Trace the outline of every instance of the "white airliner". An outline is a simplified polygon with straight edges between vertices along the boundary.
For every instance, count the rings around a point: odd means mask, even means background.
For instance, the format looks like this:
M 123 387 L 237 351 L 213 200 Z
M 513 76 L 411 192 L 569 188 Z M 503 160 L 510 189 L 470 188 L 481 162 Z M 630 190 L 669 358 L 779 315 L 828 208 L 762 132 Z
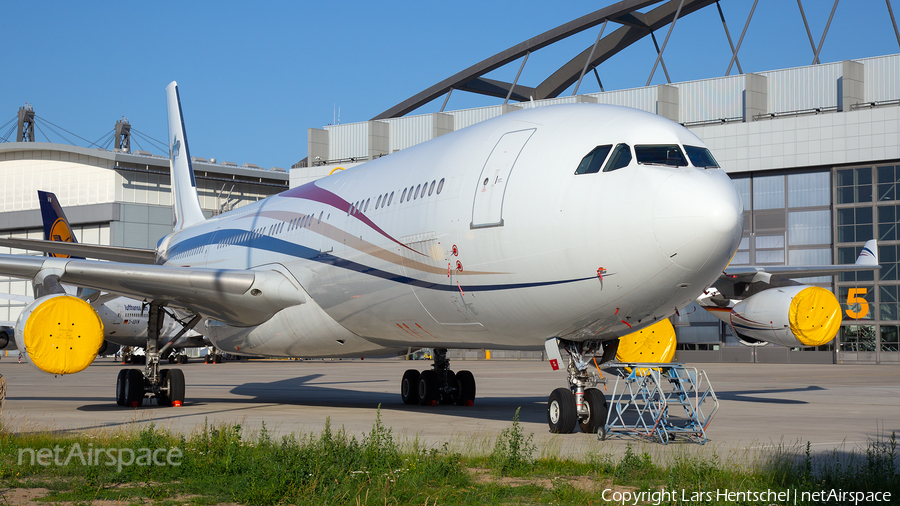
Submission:
M 570 356 L 567 388 L 555 390 L 548 404 L 548 422 L 553 431 L 596 430 L 607 403 L 598 389 L 584 389 L 593 381 L 584 354 L 614 350 L 617 339 L 663 321 L 717 283 L 736 250 L 742 235 L 742 205 L 734 186 L 699 138 L 681 126 L 654 114 L 616 106 L 585 104 L 549 106 L 506 114 L 206 220 L 199 205 L 176 83 L 167 87 L 175 230 L 150 251 L 82 245 L 68 251 L 90 258 L 121 260 L 125 254 L 157 265 L 0 255 L 0 274 L 26 278 L 43 287 L 61 282 L 150 301 L 147 370 L 129 369 L 118 382 L 118 403 L 138 406 L 146 395 L 177 406 L 184 400 L 184 377 L 179 369 L 159 370 L 155 318 L 166 304 L 201 316 L 201 331 L 223 352 L 269 356 L 352 357 L 404 354 L 411 347 L 428 347 L 436 350 L 433 370 L 405 372 L 400 386 L 404 403 L 473 402 L 476 382 L 469 371 L 451 372 L 446 356 L 447 348 L 538 349 L 557 341 Z M 47 295 L 29 304 L 16 325 L 17 340 L 35 362 L 59 360 L 59 352 L 45 352 L 52 330 L 69 325 L 83 337 L 66 340 L 75 354 L 78 340 L 95 331 L 95 311 L 74 297 Z M 54 320 L 36 319 L 33 315 L 55 304 Z M 51 248 L 18 240 L 17 247 L 47 251 Z

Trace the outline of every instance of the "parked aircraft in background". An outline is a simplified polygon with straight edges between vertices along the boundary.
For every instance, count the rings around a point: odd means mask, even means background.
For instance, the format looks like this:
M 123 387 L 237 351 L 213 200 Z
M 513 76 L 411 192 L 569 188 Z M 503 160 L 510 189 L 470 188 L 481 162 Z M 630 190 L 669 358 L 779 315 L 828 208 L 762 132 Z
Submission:
M 700 139 L 683 127 L 657 115 L 622 107 L 594 104 L 557 105 L 514 112 L 451 133 L 206 220 L 199 205 L 177 87 L 173 81 L 167 89 L 175 228 L 153 251 L 19 240 L 0 243 L 108 261 L 0 255 L 0 274 L 30 279 L 41 289 L 15 325 L 17 340 L 38 367 L 68 355 L 91 356 L 103 338 L 96 311 L 78 298 L 65 296 L 58 288 L 60 282 L 148 301 L 147 369 L 129 369 L 117 382 L 117 402 L 133 407 L 148 396 L 167 406 L 184 401 L 184 377 L 179 369 L 159 369 L 160 315 L 166 306 L 195 314 L 185 329 L 199 324 L 215 346 L 228 353 L 270 356 L 355 357 L 405 354 L 410 347 L 434 348 L 433 369 L 407 371 L 400 382 L 403 402 L 472 404 L 477 391 L 470 371 L 451 371 L 446 355 L 447 348 L 541 349 L 549 341 L 569 354 L 568 387 L 553 392 L 547 405 L 550 430 L 570 433 L 579 422 L 583 430 L 595 432 L 607 401 L 593 385 L 589 354 L 613 360 L 619 338 L 667 325 L 667 318 L 718 283 L 742 236 L 742 209 L 739 194 Z M 829 325 L 831 314 L 815 313 L 814 325 Z M 63 338 L 67 352 L 52 349 Z M 652 351 L 657 344 L 644 339 L 643 346 Z M 62 326 L 72 333 L 49 335 Z
M 132 357 L 128 350 L 145 347 L 146 343 L 149 312 L 141 301 L 113 294 L 102 294 L 98 291 L 78 288 L 74 295 L 89 302 L 94 308 L 102 321 L 104 330 L 104 340 L 98 352 L 99 355 L 110 353 L 122 347 L 126 352 L 126 359 Z M 73 230 L 55 194 L 50 192 L 38 191 L 44 230 L 44 240 L 77 244 Z M 211 345 L 200 333 L 192 330 L 182 334 L 170 347 L 172 352 L 168 357 L 170 363 L 186 363 L 188 359 L 184 352 L 184 348 L 197 347 L 207 347 Z M 191 315 L 183 315 L 173 312 L 166 315 L 161 332 L 163 336 L 167 336 L 166 342 L 171 341 L 173 336 L 177 335 L 183 326 L 177 321 L 190 319 Z M 16 348 L 16 343 L 13 325 L 9 325 L 0 330 L 0 349 Z M 48 257 L 61 258 L 74 258 L 64 254 L 49 253 Z M 17 296 L 18 300 L 29 303 L 35 298 L 27 296 Z M 134 356 L 143 360 L 143 355 L 138 354 Z

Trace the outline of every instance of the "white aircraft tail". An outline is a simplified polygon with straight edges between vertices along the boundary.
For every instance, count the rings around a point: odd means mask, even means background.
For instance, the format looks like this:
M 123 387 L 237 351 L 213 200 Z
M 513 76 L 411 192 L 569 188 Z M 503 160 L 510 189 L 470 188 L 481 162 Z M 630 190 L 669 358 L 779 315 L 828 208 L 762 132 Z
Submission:
M 878 265 L 877 243 L 874 239 L 866 242 L 858 258 L 855 263 L 857 265 Z
M 167 95 L 168 127 L 169 133 L 168 141 L 173 198 L 174 226 L 174 231 L 179 231 L 194 224 L 205 220 L 199 201 L 186 135 L 177 84 L 174 80 L 166 87 Z

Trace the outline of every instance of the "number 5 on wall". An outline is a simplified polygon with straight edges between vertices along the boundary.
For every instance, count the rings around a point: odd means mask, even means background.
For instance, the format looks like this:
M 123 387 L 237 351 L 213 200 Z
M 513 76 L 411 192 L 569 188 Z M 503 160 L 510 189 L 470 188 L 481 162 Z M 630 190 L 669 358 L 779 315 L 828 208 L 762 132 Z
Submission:
M 847 298 L 847 304 L 848 308 L 846 311 L 847 316 L 854 319 L 864 318 L 868 315 L 869 309 L 869 305 L 864 297 L 867 293 L 867 288 L 850 288 Z M 859 305 L 859 310 L 854 312 L 853 308 L 855 305 Z

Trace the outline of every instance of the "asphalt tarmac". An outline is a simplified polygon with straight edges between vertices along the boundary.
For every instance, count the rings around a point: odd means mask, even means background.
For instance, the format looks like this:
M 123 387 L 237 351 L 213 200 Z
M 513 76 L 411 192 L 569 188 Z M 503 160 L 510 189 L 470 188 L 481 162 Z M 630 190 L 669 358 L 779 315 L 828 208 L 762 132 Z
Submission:
M 107 358 L 99 359 L 83 373 L 54 378 L 14 359 L 0 359 L 0 372 L 7 381 L 7 395 L 2 414 L 3 429 L 17 431 L 57 430 L 62 431 L 104 430 L 151 423 L 176 431 L 190 432 L 206 423 L 238 423 L 252 433 L 263 423 L 275 433 L 320 432 L 329 416 L 333 427 L 343 427 L 353 435 L 370 431 L 380 405 L 382 421 L 402 440 L 417 439 L 431 446 L 448 442 L 452 447 L 470 451 L 489 451 L 494 437 L 511 424 L 517 407 L 524 431 L 533 434 L 538 447 L 566 453 L 605 450 L 618 454 L 626 444 L 640 442 L 638 437 L 622 436 L 599 442 L 594 434 L 551 435 L 548 431 L 545 402 L 552 389 L 566 385 L 564 372 L 552 370 L 545 361 L 452 361 L 452 370 L 472 370 L 477 382 L 477 396 L 474 407 L 443 405 L 429 407 L 403 405 L 399 392 L 401 375 L 407 368 L 430 369 L 430 361 L 376 360 L 310 361 L 264 360 L 206 364 L 196 361 L 182 366 L 187 381 L 185 406 L 174 408 L 147 403 L 139 408 L 121 408 L 114 403 L 115 377 L 122 364 Z M 900 432 L 900 366 L 733 364 L 702 364 L 695 366 L 707 372 L 721 404 L 707 431 L 710 447 L 730 453 L 786 446 L 801 447 L 809 441 L 814 452 L 864 448 L 868 440 Z M 680 446 L 700 446 L 690 441 L 678 441 L 667 446 L 650 443 L 658 451 Z

